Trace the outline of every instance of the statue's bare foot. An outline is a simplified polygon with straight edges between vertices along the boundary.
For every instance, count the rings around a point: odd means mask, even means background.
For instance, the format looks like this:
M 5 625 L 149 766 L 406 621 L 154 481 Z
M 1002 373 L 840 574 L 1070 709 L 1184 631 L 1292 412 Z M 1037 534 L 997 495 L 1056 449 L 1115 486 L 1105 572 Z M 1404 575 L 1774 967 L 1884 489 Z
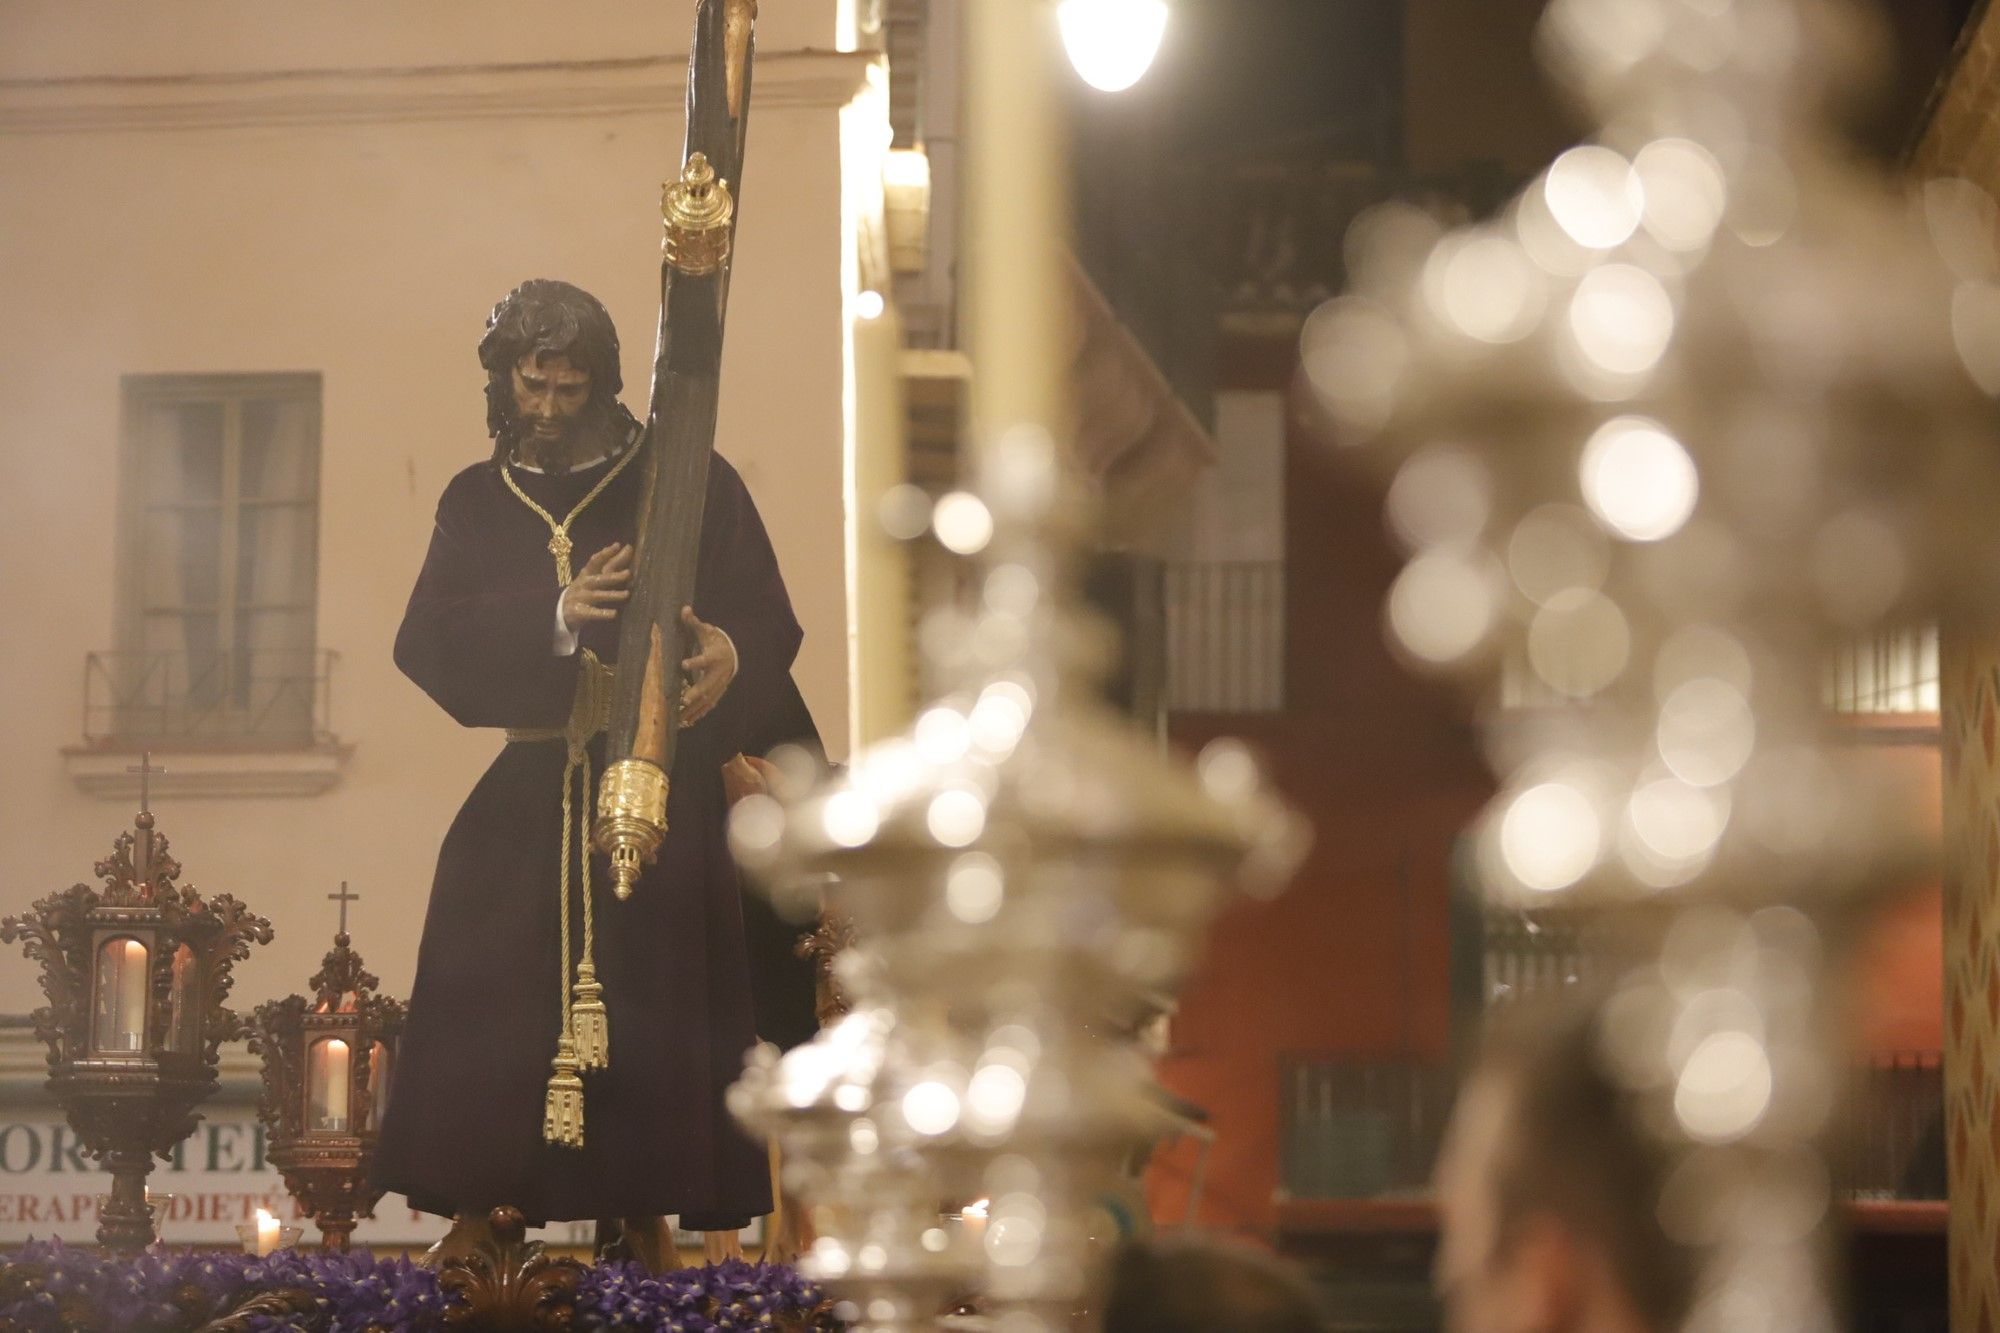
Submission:
M 650 1273 L 660 1274 L 678 1266 L 678 1255 L 672 1248 L 670 1232 L 662 1216 L 601 1219 L 597 1223 L 595 1253 L 598 1262 L 637 1261 Z
M 706 1264 L 715 1265 L 730 1259 L 743 1260 L 745 1256 L 739 1231 L 708 1231 L 703 1233 L 704 1257 Z
M 450 1259 L 472 1257 L 483 1246 L 491 1246 L 496 1242 L 486 1211 L 469 1211 L 456 1214 L 446 1235 L 426 1251 L 417 1261 L 421 1265 L 435 1269 L 440 1268 Z
M 793 1265 L 811 1247 L 814 1237 L 803 1203 L 795 1198 L 787 1196 L 782 1199 L 780 1210 L 772 1220 L 770 1234 L 762 1256 L 766 1262 Z

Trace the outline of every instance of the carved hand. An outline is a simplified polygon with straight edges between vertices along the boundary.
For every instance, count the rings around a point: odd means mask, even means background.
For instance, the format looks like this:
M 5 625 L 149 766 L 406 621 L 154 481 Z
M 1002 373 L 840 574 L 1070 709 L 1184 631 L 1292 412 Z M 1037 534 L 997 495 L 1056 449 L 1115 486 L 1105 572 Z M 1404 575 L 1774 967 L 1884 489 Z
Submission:
M 564 625 L 574 634 L 588 622 L 615 620 L 620 606 L 630 595 L 628 586 L 632 576 L 633 547 L 628 544 L 613 544 L 597 551 L 561 595 L 560 609 Z
M 683 661 L 682 666 L 687 678 L 687 687 L 683 696 L 681 726 L 690 726 L 698 722 L 714 708 L 728 688 L 738 669 L 736 653 L 727 635 L 717 628 L 698 619 L 690 607 L 683 607 L 682 621 L 696 636 L 699 647 L 697 653 Z
M 777 773 L 776 765 L 763 757 L 739 753 L 723 765 L 723 779 L 727 803 L 732 806 L 746 797 L 755 794 L 769 794 Z

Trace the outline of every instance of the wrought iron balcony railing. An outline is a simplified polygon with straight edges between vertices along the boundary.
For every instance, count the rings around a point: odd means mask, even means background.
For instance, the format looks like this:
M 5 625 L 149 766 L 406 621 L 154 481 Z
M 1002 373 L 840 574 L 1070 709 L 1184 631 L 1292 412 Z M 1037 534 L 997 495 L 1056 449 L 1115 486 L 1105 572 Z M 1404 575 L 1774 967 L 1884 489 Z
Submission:
M 1934 627 L 1892 631 L 1848 643 L 1831 655 L 1824 668 L 1822 698 L 1831 713 L 1846 715 L 1924 716 L 1936 714 L 1939 708 L 1939 631 Z M 1499 703 L 1504 710 L 1566 707 L 1575 701 L 1558 684 L 1541 679 L 1529 665 L 1524 651 L 1511 651 L 1502 662 Z
M 1855 714 L 1934 714 L 1939 711 L 1939 637 L 1936 625 L 1921 629 L 1892 631 L 1849 645 L 1836 654 L 1826 669 L 1825 700 L 1832 712 Z
M 1169 562 L 1166 566 L 1167 675 L 1168 707 L 1173 712 L 1276 712 L 1284 707 L 1285 599 L 1284 565 L 1274 561 Z
M 97 744 L 160 742 L 227 743 L 261 746 L 297 746 L 331 742 L 331 677 L 337 653 L 332 650 L 266 650 L 195 656 L 184 652 L 114 651 L 88 653 L 85 665 L 83 732 L 86 743 Z
M 1455 1074 L 1446 1063 L 1404 1058 L 1368 1058 L 1290 1053 L 1280 1057 L 1280 1192 L 1287 1199 L 1360 1198 L 1421 1192 L 1427 1188 L 1454 1097 Z
M 1292 1199 L 1377 1197 L 1422 1191 L 1427 1187 L 1456 1092 L 1456 1075 L 1444 1061 L 1293 1053 L 1280 1057 L 1280 1193 Z M 1828 1144 L 1831 1181 L 1838 1192 L 1853 1198 L 1935 1199 L 1943 1197 L 1942 1069 L 1936 1052 L 1870 1055 L 1856 1062 L 1840 1091 Z
M 1945 1165 L 1942 1056 L 1936 1051 L 1878 1054 L 1856 1068 L 1835 1110 L 1831 1170 L 1837 1188 L 1858 1198 L 1941 1199 L 1945 1194 Z

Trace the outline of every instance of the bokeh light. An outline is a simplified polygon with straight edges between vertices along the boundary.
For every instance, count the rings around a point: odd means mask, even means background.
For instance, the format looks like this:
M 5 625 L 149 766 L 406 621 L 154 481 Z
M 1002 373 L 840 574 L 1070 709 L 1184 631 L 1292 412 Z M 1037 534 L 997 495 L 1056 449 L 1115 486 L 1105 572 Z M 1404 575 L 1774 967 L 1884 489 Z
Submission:
M 1612 149 L 1586 144 L 1566 151 L 1549 167 L 1543 187 L 1549 210 L 1557 224 L 1578 244 L 1592 250 L 1609 250 L 1625 243 L 1638 228 L 1647 198 L 1639 175 L 1625 158 Z
M 1507 569 L 1522 596 L 1541 607 L 1566 594 L 1595 591 L 1602 587 L 1611 567 L 1611 551 L 1602 531 L 1579 506 L 1550 502 L 1537 507 L 1517 521 L 1506 547 Z
M 968 492 L 956 491 L 945 495 L 937 501 L 931 520 L 939 541 L 948 549 L 960 555 L 973 555 L 984 549 L 990 541 L 994 531 L 992 515 L 983 501 Z
M 1656 735 L 1659 756 L 1678 778 L 1697 787 L 1710 787 L 1733 779 L 1749 759 L 1756 739 L 1756 722 L 1747 699 L 1734 684 L 1711 677 L 1700 677 L 1677 687 L 1661 704 Z
M 1426 268 L 1424 290 L 1434 312 L 1445 323 L 1471 339 L 1490 344 L 1506 344 L 1522 339 L 1535 327 L 1546 305 L 1545 277 L 1517 244 L 1497 234 L 1484 234 L 1448 243 L 1435 252 Z
M 1577 285 L 1568 310 L 1568 328 L 1575 348 L 1591 367 L 1620 380 L 1642 378 L 1656 366 L 1672 338 L 1676 320 L 1673 302 L 1660 280 L 1645 270 L 1630 264 L 1609 264 L 1590 270 Z
M 1531 788 L 1510 800 L 1500 823 L 1500 847 L 1507 869 L 1525 888 L 1547 892 L 1565 889 L 1579 881 L 1597 862 L 1601 849 L 1602 831 L 1596 808 L 1588 797 L 1571 785 L 1549 781 Z
M 1680 530 L 1694 511 L 1699 493 L 1699 474 L 1685 447 L 1657 422 L 1644 417 L 1626 416 L 1607 422 L 1595 432 L 1585 446 L 1580 465 L 1583 494 L 1592 511 L 1613 533 L 1634 541 L 1658 541 Z
M 1528 658 L 1539 680 L 1557 692 L 1579 698 L 1595 695 L 1616 680 L 1630 661 L 1631 637 L 1627 620 L 1616 604 L 1603 594 L 1583 588 L 1570 588 L 1551 597 L 1532 617 L 1528 635 Z
M 1418 659 L 1442 666 L 1468 656 L 1485 642 L 1496 623 L 1500 603 L 1491 569 L 1467 553 L 1433 551 L 1419 556 L 1404 568 L 1391 589 L 1388 606 L 1389 621 L 1396 639 Z
M 915 1085 L 906 1092 L 902 1100 L 902 1111 L 905 1120 L 917 1134 L 934 1137 L 948 1132 L 956 1126 L 960 1117 L 961 1106 L 958 1094 L 946 1082 L 930 1080 Z
M 1739 1139 L 1756 1127 L 1772 1104 L 1774 1077 L 1768 1053 L 1760 1040 L 1747 1032 L 1726 1031 L 1707 1036 L 1687 1059 L 1676 1085 L 1673 1109 L 1687 1135 L 1701 1142 L 1720 1143 Z
M 1440 445 L 1417 453 L 1399 469 L 1384 503 L 1391 529 L 1412 552 L 1426 547 L 1469 544 L 1481 534 L 1491 517 L 1494 503 L 1492 474 L 1470 449 Z
M 1634 159 L 1634 169 L 1644 193 L 1643 223 L 1648 234 L 1671 251 L 1696 252 L 1709 244 L 1723 218 L 1727 205 L 1727 187 L 1721 163 L 1702 145 L 1686 138 L 1663 138 L 1647 144 Z

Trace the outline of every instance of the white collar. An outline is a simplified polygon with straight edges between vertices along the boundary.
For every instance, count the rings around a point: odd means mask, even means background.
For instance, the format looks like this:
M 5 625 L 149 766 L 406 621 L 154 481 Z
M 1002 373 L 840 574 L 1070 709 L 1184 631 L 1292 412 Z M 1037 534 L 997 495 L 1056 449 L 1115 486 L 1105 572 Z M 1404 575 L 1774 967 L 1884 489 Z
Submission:
M 569 470 L 564 475 L 578 475 L 621 458 L 643 435 L 643 428 L 628 429 L 626 440 L 622 444 L 594 461 Z M 510 458 L 508 465 L 528 473 L 545 476 L 547 470 Z
M 580 475 L 614 461 L 619 455 L 605 455 L 596 460 L 568 470 L 564 475 Z M 520 461 L 510 460 L 508 465 L 520 471 L 540 475 L 547 475 L 546 469 L 533 466 Z

